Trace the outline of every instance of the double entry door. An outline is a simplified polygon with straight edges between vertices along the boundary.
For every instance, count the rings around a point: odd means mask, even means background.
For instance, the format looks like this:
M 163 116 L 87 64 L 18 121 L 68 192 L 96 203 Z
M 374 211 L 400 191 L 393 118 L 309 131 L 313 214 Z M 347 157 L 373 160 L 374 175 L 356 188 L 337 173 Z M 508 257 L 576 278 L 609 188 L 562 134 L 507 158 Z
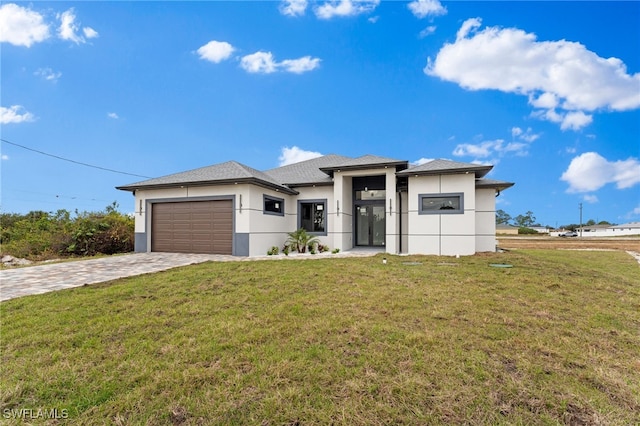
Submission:
M 386 228 L 385 221 L 386 219 L 384 202 L 381 203 L 356 205 L 356 246 L 385 246 L 385 241 Z

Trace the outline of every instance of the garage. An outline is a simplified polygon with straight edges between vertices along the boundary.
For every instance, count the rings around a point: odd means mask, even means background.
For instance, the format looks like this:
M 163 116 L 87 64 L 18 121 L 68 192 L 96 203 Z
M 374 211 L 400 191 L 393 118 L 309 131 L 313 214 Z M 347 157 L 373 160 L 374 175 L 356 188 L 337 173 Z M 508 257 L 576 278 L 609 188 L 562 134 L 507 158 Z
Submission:
M 152 209 L 151 251 L 158 252 L 197 253 L 232 255 L 233 215 L 232 200 L 209 200 L 201 201 L 154 203 Z

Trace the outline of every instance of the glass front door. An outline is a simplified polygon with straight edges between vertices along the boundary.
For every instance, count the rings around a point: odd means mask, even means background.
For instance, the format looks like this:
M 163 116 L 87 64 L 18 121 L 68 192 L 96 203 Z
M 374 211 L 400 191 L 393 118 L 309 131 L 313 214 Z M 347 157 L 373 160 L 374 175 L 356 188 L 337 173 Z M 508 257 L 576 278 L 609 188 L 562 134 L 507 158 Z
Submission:
M 357 211 L 356 218 L 356 246 L 385 246 L 385 233 L 386 229 L 385 224 L 385 210 L 384 203 L 380 205 L 360 205 L 356 207 Z

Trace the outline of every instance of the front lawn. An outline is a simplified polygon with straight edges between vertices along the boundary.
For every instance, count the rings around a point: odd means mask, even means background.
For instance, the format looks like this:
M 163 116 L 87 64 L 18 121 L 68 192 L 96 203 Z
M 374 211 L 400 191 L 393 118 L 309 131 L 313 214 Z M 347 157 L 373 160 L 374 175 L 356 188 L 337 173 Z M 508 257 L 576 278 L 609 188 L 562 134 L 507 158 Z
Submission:
M 635 424 L 640 422 L 640 265 L 625 252 L 583 252 L 544 250 L 524 251 L 456 258 L 428 256 L 383 257 L 208 263 L 107 283 L 1 302 L 1 337 L 0 398 L 2 421 L 19 424 L 23 418 L 36 424 L 51 416 L 71 425 L 251 424 L 266 425 L 324 424 L 359 425 L 406 424 Z

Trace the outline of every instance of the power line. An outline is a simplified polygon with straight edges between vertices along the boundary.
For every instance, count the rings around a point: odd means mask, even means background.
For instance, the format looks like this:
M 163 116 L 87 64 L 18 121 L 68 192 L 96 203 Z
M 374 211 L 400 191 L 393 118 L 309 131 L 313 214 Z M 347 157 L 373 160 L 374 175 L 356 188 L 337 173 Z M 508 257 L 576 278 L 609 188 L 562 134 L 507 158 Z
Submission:
M 86 163 L 73 160 L 41 151 L 3 139 L 0 138 L 2 142 L 15 146 L 50 157 L 65 161 L 84 166 L 111 172 L 121 174 L 138 177 L 150 179 L 151 177 L 135 174 L 120 171 L 116 170 L 93 165 Z

